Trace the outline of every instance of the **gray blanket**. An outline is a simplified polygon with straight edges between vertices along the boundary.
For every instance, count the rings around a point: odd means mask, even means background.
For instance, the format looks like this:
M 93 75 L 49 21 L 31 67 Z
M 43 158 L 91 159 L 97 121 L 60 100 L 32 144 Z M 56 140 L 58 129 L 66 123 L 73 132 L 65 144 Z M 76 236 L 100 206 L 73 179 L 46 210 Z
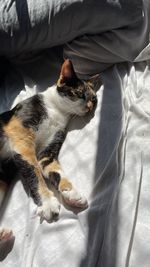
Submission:
M 4 54 L 8 56 L 13 56 L 18 54 L 46 48 L 62 44 L 72 40 L 76 37 L 86 34 L 96 34 L 123 27 L 129 26 L 140 20 L 142 13 L 142 0 L 122 0 L 118 1 L 108 0 L 33 0 L 0 0 L 0 55 Z
M 115 63 L 128 61 L 133 62 L 142 61 L 149 58 L 149 44 L 150 22 L 150 0 L 143 0 L 142 15 L 137 22 L 131 24 L 124 27 L 114 29 L 110 27 L 108 30 L 100 34 L 92 35 L 85 35 L 78 38 L 72 41 L 67 43 L 64 47 L 64 57 L 70 58 L 73 62 L 76 72 L 80 78 L 86 78 L 93 73 L 93 74 L 98 73 L 103 70 L 107 68 L 111 65 Z M 135 11 L 137 7 L 136 3 L 134 3 Z

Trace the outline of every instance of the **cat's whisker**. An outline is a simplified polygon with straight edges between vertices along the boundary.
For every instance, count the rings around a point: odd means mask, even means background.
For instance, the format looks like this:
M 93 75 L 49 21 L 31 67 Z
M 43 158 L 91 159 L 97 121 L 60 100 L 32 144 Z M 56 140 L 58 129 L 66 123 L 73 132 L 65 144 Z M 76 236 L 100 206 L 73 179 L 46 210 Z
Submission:
M 73 114 L 72 117 L 72 119 L 76 119 L 74 118 L 79 117 L 75 114 Z

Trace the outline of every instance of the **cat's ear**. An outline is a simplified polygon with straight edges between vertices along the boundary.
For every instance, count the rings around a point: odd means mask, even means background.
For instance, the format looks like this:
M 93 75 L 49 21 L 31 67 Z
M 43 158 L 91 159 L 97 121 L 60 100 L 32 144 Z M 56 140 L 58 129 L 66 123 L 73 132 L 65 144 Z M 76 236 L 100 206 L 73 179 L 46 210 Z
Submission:
M 88 80 L 88 84 L 89 82 L 93 87 L 94 89 L 98 84 L 98 86 L 102 84 L 101 78 L 100 74 L 97 74 L 93 76 Z
M 68 59 L 66 59 L 63 64 L 61 68 L 60 76 L 58 81 L 57 84 L 60 87 L 64 86 L 66 84 L 76 77 L 76 75 L 73 68 L 72 62 Z

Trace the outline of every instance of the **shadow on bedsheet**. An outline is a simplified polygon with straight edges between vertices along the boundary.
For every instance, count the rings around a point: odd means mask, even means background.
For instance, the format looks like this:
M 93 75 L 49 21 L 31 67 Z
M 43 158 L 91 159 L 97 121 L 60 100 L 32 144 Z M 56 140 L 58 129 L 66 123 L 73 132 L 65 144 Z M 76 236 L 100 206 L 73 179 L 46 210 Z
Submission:
M 116 66 L 115 66 L 103 72 L 102 76 L 104 87 L 100 112 L 100 119 L 97 146 L 97 153 L 95 167 L 95 172 L 93 182 L 92 202 L 88 212 L 88 233 L 86 257 L 81 261 L 80 267 L 116 267 L 117 250 L 118 214 L 118 203 L 116 199 L 116 194 L 118 185 L 120 161 L 118 149 L 120 141 L 122 129 L 122 79 L 124 75 L 124 70 L 121 78 Z
M 14 66 L 9 66 L 7 72 L 3 81 L 1 82 L 0 87 L 0 100 L 1 98 L 0 113 L 1 113 L 5 111 L 10 109 L 12 105 L 14 100 L 20 92 L 24 87 L 24 83 L 21 75 L 18 70 L 13 67 Z
M 5 77 L 0 84 L 0 96 L 1 102 L 0 109 L 0 113 L 10 109 L 13 103 L 22 90 L 24 90 L 26 84 L 31 89 L 35 83 L 37 86 L 37 92 L 44 91 L 48 86 L 52 86 L 57 81 L 59 74 L 62 61 L 62 47 L 56 47 L 54 48 L 45 50 L 41 52 L 36 52 L 18 56 L 17 58 L 12 58 L 8 64 L 6 74 L 5 72 Z M 3 68 L 3 65 L 0 67 Z M 32 89 L 29 91 L 32 92 Z M 1 75 L 1 68 L 0 73 Z M 7 65 L 7 60 L 6 63 Z
M 42 51 L 38 51 L 24 54 L 22 54 L 18 57 L 13 59 L 13 62 L 17 69 L 18 68 L 24 77 L 25 78 L 25 83 L 29 81 L 29 84 L 25 84 L 31 87 L 30 82 L 37 85 L 37 91 L 43 91 L 57 82 L 60 72 L 62 61 L 63 63 L 63 53 L 62 46 L 58 46 L 60 47 L 55 47 L 50 49 L 46 49 Z M 29 79 L 27 81 L 26 78 L 27 78 Z

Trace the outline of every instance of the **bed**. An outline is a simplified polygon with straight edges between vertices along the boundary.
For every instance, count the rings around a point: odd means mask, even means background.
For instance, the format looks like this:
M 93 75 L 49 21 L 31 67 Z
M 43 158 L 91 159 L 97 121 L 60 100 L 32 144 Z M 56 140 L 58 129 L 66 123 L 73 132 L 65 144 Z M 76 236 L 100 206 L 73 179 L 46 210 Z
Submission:
M 37 51 L 24 46 L 25 51 L 21 53 L 16 50 L 9 57 L 13 67 L 10 68 L 0 89 L 0 97 L 1 101 L 0 112 L 9 109 L 16 103 L 54 84 L 58 77 L 63 57 L 70 57 L 78 76 L 84 79 L 96 73 L 101 72 L 101 83 L 97 87 L 98 104 L 94 113 L 83 118 L 76 118 L 69 124 L 67 136 L 60 153 L 59 159 L 66 174 L 87 198 L 89 203 L 89 208 L 79 213 L 66 209 L 62 204 L 59 221 L 49 224 L 45 221 L 40 225 L 39 218 L 35 215 L 36 207 L 31 199 L 25 192 L 18 176 L 11 187 L 1 210 L 0 224 L 12 228 L 16 237 L 12 242 L 0 245 L 0 265 L 4 267 L 71 267 L 149 267 L 150 257 L 149 249 L 150 237 L 150 170 L 149 166 L 150 158 L 150 63 L 149 34 L 150 6 L 148 1 L 136 1 L 135 7 L 142 8 L 142 13 L 138 14 L 138 18 L 131 27 L 119 27 L 115 25 L 110 31 L 106 30 L 100 34 L 93 33 L 89 35 L 71 37 L 65 44 L 56 43 L 61 46 L 48 49 L 43 48 Z M 105 1 L 114 5 L 117 1 Z M 2 50 L 1 54 L 6 54 L 7 51 Z

